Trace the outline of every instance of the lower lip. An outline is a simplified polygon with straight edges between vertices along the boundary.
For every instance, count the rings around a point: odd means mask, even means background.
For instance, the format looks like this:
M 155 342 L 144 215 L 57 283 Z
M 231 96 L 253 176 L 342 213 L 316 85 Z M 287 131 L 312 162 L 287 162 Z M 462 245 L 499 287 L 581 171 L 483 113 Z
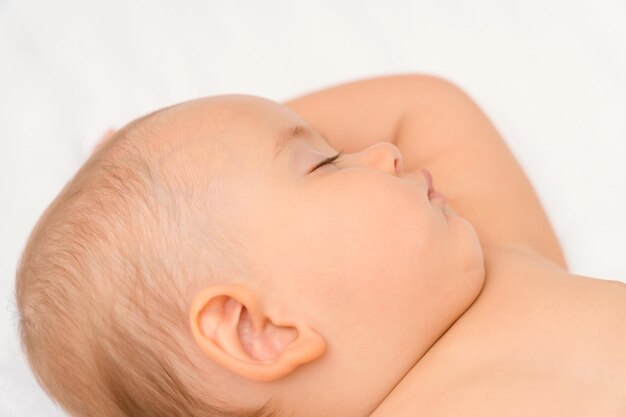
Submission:
M 437 200 L 435 199 L 441 200 L 444 202 L 448 201 L 447 200 L 446 196 L 442 193 L 435 191 L 433 185 L 432 176 L 428 170 L 426 169 L 422 169 L 422 172 L 426 180 L 426 181 L 428 188 L 428 196 L 429 200 Z
M 429 192 L 428 195 L 429 200 L 437 200 L 435 199 L 441 200 L 444 202 L 448 201 L 447 200 L 446 196 L 442 193 L 433 190 Z

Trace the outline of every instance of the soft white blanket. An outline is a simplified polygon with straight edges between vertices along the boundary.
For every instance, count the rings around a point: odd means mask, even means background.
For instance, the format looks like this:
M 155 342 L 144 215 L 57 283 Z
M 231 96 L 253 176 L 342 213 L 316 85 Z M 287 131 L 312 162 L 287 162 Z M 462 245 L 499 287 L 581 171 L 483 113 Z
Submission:
M 98 137 L 110 126 L 119 127 L 132 119 L 163 106 L 206 95 L 240 93 L 260 95 L 278 101 L 325 86 L 362 77 L 404 72 L 432 73 L 446 77 L 463 87 L 492 118 L 532 181 L 562 243 L 573 273 L 626 281 L 626 36 L 626 3 L 622 0 L 529 0 L 522 2 L 496 0 L 452 1 L 407 0 L 390 2 L 356 0 L 276 1 L 68 1 L 0 0 L 0 340 L 0 417 L 45 417 L 61 415 L 38 387 L 25 366 L 15 334 L 14 274 L 17 260 L 27 236 L 39 215 L 84 161 Z

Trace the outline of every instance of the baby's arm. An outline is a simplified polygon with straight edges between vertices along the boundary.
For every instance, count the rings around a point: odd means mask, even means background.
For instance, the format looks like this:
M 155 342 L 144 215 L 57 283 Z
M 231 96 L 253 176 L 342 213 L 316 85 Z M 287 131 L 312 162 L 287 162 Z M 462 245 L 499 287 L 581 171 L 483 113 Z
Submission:
M 432 76 L 407 74 L 366 79 L 331 87 L 283 103 L 299 114 L 315 129 L 325 136 L 333 148 L 352 153 L 379 141 L 386 141 L 396 144 L 403 154 L 405 171 L 426 168 L 433 174 L 435 189 L 444 193 L 453 208 L 472 223 L 483 246 L 512 246 L 541 255 L 566 268 L 565 260 L 557 238 L 533 189 L 522 169 L 488 118 L 462 90 L 447 81 Z

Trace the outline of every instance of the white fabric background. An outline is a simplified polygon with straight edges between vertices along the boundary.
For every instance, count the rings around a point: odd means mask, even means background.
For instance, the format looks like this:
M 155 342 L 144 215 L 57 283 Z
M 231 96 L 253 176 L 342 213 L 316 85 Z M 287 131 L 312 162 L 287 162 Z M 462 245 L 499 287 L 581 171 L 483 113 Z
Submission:
M 491 117 L 532 181 L 562 243 L 573 274 L 626 281 L 626 167 L 626 2 L 622 0 L 510 0 L 364 1 L 164 1 L 66 1 L 0 0 L 0 416 L 63 416 L 37 386 L 20 353 L 15 330 L 14 276 L 16 263 L 31 228 L 45 208 L 84 161 L 96 140 L 109 126 L 118 127 L 157 108 L 201 96 L 231 93 L 255 94 L 279 101 L 325 86 L 362 77 L 409 72 L 431 73 L 443 76 L 463 87 Z

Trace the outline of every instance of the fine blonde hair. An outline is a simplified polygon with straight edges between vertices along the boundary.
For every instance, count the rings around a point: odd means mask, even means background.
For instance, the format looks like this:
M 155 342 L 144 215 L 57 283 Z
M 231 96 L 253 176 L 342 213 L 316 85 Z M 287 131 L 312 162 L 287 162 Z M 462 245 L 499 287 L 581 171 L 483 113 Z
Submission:
M 164 178 L 143 149 L 138 138 L 150 136 L 153 126 L 147 122 L 156 112 L 135 121 L 116 133 L 104 149 L 89 159 L 45 211 L 32 231 L 21 257 L 16 273 L 16 295 L 20 341 L 30 366 L 40 385 L 63 408 L 74 416 L 87 417 L 264 417 L 279 416 L 280 410 L 272 398 L 259 407 L 242 409 L 213 395 L 211 388 L 220 384 L 203 373 L 187 320 L 190 298 L 198 284 L 196 277 L 209 277 L 215 265 L 243 265 L 230 231 L 227 235 L 214 224 L 200 223 L 186 210 L 185 201 L 175 196 L 168 178 Z

